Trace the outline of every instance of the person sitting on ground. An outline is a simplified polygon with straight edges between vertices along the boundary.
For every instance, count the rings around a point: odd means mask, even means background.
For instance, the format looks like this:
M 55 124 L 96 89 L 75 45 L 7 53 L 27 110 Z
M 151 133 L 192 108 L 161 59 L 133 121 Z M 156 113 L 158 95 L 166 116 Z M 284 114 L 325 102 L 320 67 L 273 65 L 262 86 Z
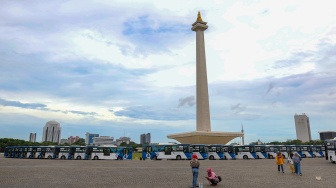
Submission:
M 219 183 L 219 180 L 217 176 L 214 171 L 210 168 L 208 168 L 207 171 L 207 175 L 206 179 L 209 181 L 210 185 L 215 186 Z

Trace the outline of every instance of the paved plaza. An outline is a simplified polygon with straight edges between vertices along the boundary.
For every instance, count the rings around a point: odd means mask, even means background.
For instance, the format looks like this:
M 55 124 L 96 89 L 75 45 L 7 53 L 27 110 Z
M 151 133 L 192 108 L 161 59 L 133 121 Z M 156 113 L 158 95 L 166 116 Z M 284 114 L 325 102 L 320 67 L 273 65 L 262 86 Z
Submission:
M 185 188 L 190 187 L 192 179 L 191 170 L 189 166 L 189 161 L 175 161 L 169 160 L 153 161 L 149 160 L 143 161 L 138 160 L 126 161 L 100 160 L 92 160 L 88 161 L 82 160 L 60 160 L 20 159 L 4 158 L 1 154 L 0 161 L 0 187 L 83 187 L 98 188 L 102 187 L 151 188 Z M 289 172 L 289 166 L 285 164 L 285 174 L 279 173 L 278 174 L 274 159 L 248 160 L 244 160 L 200 161 L 201 165 L 199 177 L 199 182 L 202 182 L 204 187 L 211 187 L 204 178 L 206 174 L 206 168 L 212 167 L 217 174 L 223 176 L 223 181 L 216 187 L 254 187 L 258 188 L 291 187 L 335 187 L 336 183 L 336 164 L 331 163 L 323 158 L 302 159 L 302 170 L 303 176 L 295 176 Z M 322 180 L 316 180 L 316 176 L 321 176 Z

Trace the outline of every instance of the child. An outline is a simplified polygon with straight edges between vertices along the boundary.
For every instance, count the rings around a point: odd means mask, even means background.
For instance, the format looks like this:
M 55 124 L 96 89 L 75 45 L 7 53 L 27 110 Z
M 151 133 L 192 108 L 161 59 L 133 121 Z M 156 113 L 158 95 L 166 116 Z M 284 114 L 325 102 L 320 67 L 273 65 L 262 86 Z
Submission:
M 300 165 L 301 157 L 297 154 L 299 153 L 295 153 L 292 159 L 293 161 L 294 166 L 295 170 L 295 174 L 298 175 L 302 176 Z
M 287 164 L 290 164 L 290 169 L 291 173 L 294 173 L 294 166 L 292 158 L 293 157 L 293 153 L 291 153 L 288 155 Z
M 193 154 L 192 156 L 192 160 L 190 161 L 190 165 L 192 169 L 193 178 L 192 183 L 192 184 L 191 188 L 198 187 L 197 182 L 197 180 L 199 172 L 199 168 L 200 164 L 199 162 L 196 154 Z
M 209 181 L 210 185 L 215 186 L 219 183 L 219 180 L 217 176 L 210 167 L 209 169 L 208 167 L 207 171 L 207 175 L 206 179 Z
M 276 158 L 276 163 L 278 167 L 278 172 L 280 172 L 280 166 L 283 174 L 284 172 L 283 166 L 284 162 L 284 159 L 281 153 L 279 152 L 278 151 Z

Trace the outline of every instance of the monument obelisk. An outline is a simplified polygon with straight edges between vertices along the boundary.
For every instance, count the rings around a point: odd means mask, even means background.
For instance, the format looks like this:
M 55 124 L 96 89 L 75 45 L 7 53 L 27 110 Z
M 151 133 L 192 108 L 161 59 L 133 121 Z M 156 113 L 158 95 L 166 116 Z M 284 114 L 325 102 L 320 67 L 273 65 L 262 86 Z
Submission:
M 196 126 L 196 131 L 211 131 L 210 118 L 209 102 L 208 89 L 207 75 L 206 62 L 205 48 L 204 37 L 204 31 L 208 28 L 207 23 L 202 20 L 200 12 L 198 12 L 197 20 L 192 24 L 192 31 L 196 31 L 196 104 L 197 119 Z
M 192 25 L 191 30 L 196 32 L 196 117 L 196 131 L 181 133 L 167 135 L 168 138 L 177 140 L 182 143 L 197 144 L 226 144 L 231 140 L 237 137 L 241 137 L 245 133 L 237 132 L 227 132 L 211 131 L 209 103 L 208 88 L 207 74 L 206 63 L 205 46 L 204 39 L 204 31 L 208 28 L 207 23 L 202 20 L 200 12 L 198 14 L 196 21 Z

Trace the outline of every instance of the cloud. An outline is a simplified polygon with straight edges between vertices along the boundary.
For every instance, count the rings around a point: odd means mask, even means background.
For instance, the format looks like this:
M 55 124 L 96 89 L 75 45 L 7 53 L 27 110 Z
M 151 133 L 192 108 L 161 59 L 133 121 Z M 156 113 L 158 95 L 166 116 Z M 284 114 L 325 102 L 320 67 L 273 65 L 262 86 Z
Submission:
M 272 83 L 270 83 L 267 91 L 266 92 L 267 95 L 274 87 L 274 84 Z
M 10 106 L 23 108 L 32 109 L 45 109 L 46 105 L 37 103 L 22 103 L 18 101 L 11 101 L 5 100 L 0 98 L 0 105 L 6 106 Z
M 196 104 L 195 99 L 195 97 L 193 96 L 187 96 L 189 97 L 181 98 L 179 100 L 178 108 L 182 107 L 186 105 L 188 105 L 190 108 L 190 106 L 194 106 Z
M 165 120 L 169 121 L 178 120 L 186 120 L 195 119 L 195 111 L 188 111 L 184 110 L 184 111 L 174 108 L 172 109 L 168 109 L 164 107 L 160 106 L 161 107 L 145 106 L 132 106 L 134 107 L 129 107 L 119 111 L 113 113 L 118 116 L 123 116 L 137 119 L 160 120 Z

